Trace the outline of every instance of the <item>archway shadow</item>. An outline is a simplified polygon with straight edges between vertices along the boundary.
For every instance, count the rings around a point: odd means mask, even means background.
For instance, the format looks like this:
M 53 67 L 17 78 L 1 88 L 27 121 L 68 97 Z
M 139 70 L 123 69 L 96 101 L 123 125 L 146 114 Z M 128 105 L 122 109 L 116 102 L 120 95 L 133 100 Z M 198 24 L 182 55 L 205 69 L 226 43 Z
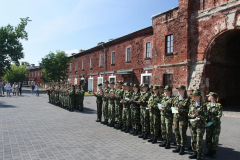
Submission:
M 2 102 L 0 102 L 0 108 L 16 108 L 18 106 L 8 105 L 7 105 Z

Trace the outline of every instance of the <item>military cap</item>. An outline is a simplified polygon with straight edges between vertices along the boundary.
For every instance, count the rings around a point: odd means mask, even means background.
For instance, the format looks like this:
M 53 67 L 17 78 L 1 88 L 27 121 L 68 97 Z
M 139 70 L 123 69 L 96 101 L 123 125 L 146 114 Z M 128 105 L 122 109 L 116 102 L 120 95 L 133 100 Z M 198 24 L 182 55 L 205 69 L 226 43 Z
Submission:
M 133 83 L 130 83 L 130 86 L 133 86 Z
M 164 89 L 170 91 L 172 90 L 172 87 L 167 85 L 166 85 Z
M 150 86 L 146 83 L 142 84 L 142 87 L 148 87 Z
M 102 83 L 98 83 L 98 86 L 102 86 Z
M 129 82 L 125 82 L 124 85 L 125 86 L 130 86 L 130 83 Z
M 122 81 L 118 81 L 117 83 L 123 85 L 123 82 Z
M 140 86 L 137 84 L 133 84 L 133 88 L 134 87 L 138 88 Z
M 111 81 L 110 84 L 115 84 L 115 82 L 113 81 Z
M 217 93 L 213 92 L 210 92 L 207 96 L 206 94 L 207 97 L 212 96 L 216 98 L 217 97 Z
M 152 87 L 154 91 L 155 90 L 156 90 L 160 88 L 159 86 L 155 85 Z
M 186 90 L 186 87 L 184 85 L 180 85 L 175 89 L 181 89 Z
M 191 95 L 197 96 L 201 96 L 201 91 L 198 89 L 194 89 L 194 90 Z
M 106 80 L 102 83 L 108 83 L 109 85 L 109 81 Z
M 159 85 L 159 89 L 164 89 L 164 86 L 163 85 Z
M 153 89 L 153 85 L 149 85 L 149 88 L 152 89 Z

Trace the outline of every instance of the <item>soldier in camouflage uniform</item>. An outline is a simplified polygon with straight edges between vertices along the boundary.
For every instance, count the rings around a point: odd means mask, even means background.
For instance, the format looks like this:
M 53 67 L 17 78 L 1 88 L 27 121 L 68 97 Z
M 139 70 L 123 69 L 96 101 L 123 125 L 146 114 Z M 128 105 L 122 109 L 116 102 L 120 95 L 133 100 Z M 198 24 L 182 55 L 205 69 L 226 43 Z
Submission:
M 148 104 L 149 97 L 151 96 L 151 93 L 147 91 L 148 89 L 148 84 L 143 84 L 141 85 L 143 92 L 141 92 L 141 95 L 139 100 L 138 100 L 140 104 L 140 121 L 142 128 L 142 133 L 143 134 L 139 135 L 139 138 L 147 139 L 148 137 L 150 123 L 149 118 L 149 111 L 150 110 L 146 109 Z
M 177 147 L 175 150 L 172 151 L 175 153 L 179 153 L 179 155 L 183 155 L 185 150 L 185 148 L 187 141 L 187 136 L 186 134 L 188 126 L 188 114 L 190 102 L 190 97 L 188 97 L 186 91 L 186 87 L 182 85 L 179 85 L 177 88 L 179 96 L 176 96 L 174 99 L 173 104 L 173 108 L 174 106 L 177 111 L 178 109 L 178 113 L 174 113 L 173 125 L 174 127 L 176 141 Z
M 70 112 L 74 111 L 75 101 L 74 100 L 75 96 L 74 89 L 74 85 L 69 85 L 68 97 L 69 105 L 68 103 L 68 108 Z
M 131 125 L 131 116 L 130 103 L 131 105 L 130 100 L 132 96 L 132 92 L 130 90 L 130 83 L 126 82 L 124 85 L 125 91 L 123 95 L 123 100 L 122 100 L 119 102 L 123 104 L 123 111 L 122 115 L 123 125 L 123 129 L 122 127 L 121 131 L 125 131 L 125 133 L 129 133 Z
M 153 93 L 150 97 L 148 103 L 149 112 L 150 116 L 150 129 L 151 137 L 148 141 L 148 142 L 157 143 L 157 139 L 160 126 L 160 114 L 158 106 L 158 103 L 160 103 L 162 98 L 162 96 L 159 92 L 160 86 L 153 86 Z
M 165 147 L 165 149 L 169 149 L 170 148 L 170 144 L 172 139 L 172 130 L 173 120 L 173 116 L 171 108 L 173 104 L 174 95 L 173 97 L 172 94 L 172 87 L 168 86 L 165 86 L 164 91 L 164 92 L 166 96 L 163 97 L 161 101 L 161 107 L 164 109 L 160 109 L 161 115 L 161 125 L 162 133 L 163 143 L 158 146 L 163 147 Z
M 97 118 L 96 122 L 101 122 L 102 116 L 102 98 L 103 94 L 102 83 L 98 83 L 98 85 L 99 91 L 94 93 L 94 96 L 97 97 L 96 104 L 97 102 Z
M 191 138 L 191 142 L 192 150 L 194 151 L 193 155 L 189 156 L 190 159 L 195 159 L 200 160 L 202 159 L 203 147 L 203 136 L 205 131 L 206 121 L 206 110 L 207 112 L 206 104 L 203 103 L 200 90 L 199 89 L 195 89 L 192 94 L 193 96 L 193 100 L 190 100 L 190 103 L 188 116 L 190 123 Z
M 85 86 L 81 85 L 81 89 L 80 93 L 81 93 L 79 101 L 80 106 L 79 111 L 82 112 L 83 112 L 84 104 L 83 104 L 85 92 L 84 87 Z
M 216 157 L 216 152 L 218 148 L 219 138 L 219 137 L 221 130 L 221 120 L 220 120 L 222 116 L 222 105 L 219 103 L 217 103 L 217 93 L 211 92 L 206 96 L 208 96 L 208 100 L 211 102 L 206 103 L 207 109 L 207 122 L 214 121 L 214 122 L 211 126 L 207 127 L 206 128 L 206 145 L 208 149 L 208 150 L 207 154 L 204 155 L 209 156 L 212 158 Z
M 123 95 L 124 91 L 122 89 L 123 82 L 119 81 L 118 83 L 117 81 L 117 88 L 115 92 L 115 116 L 117 120 L 118 126 L 117 124 L 116 129 L 121 129 L 122 127 L 122 116 L 123 104 L 119 102 L 123 99 Z
M 149 91 L 152 95 L 153 93 L 153 85 L 149 85 Z
M 130 100 L 131 104 L 130 106 L 131 110 L 131 122 L 133 129 L 130 133 L 131 134 L 132 134 L 137 137 L 140 126 L 140 105 L 138 101 L 140 97 L 139 86 L 136 84 L 133 85 L 133 90 L 134 90 L 133 94 Z
M 110 88 L 108 87 L 109 81 L 106 80 L 102 83 L 104 84 L 103 95 L 102 100 L 103 98 L 103 116 L 105 120 L 102 122 L 102 124 L 107 125 L 108 123 L 108 118 L 109 120 L 108 113 L 108 104 L 109 92 Z
M 110 83 L 110 87 L 111 89 L 109 90 L 108 101 L 108 116 L 110 120 L 110 124 L 107 126 L 114 127 L 115 119 L 115 91 L 116 91 L 114 87 L 115 86 L 115 82 L 111 81 Z
M 79 110 L 80 112 L 81 106 L 80 108 L 81 102 L 80 103 L 81 100 L 81 89 L 79 88 L 80 86 L 79 85 L 75 85 L 75 109 Z

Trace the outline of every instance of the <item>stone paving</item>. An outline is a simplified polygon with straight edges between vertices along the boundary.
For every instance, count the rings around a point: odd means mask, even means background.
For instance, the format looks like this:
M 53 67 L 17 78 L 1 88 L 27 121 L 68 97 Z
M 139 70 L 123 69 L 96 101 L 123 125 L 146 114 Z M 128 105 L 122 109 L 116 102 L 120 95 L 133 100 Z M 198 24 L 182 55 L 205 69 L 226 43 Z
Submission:
M 86 108 L 83 113 L 77 112 L 68 112 L 68 111 L 48 103 L 48 98 L 46 94 L 40 94 L 39 98 L 25 90 L 21 97 L 0 97 L 0 159 L 9 160 L 26 160 L 30 159 L 34 160 L 41 159 L 58 160 L 87 159 L 109 159 L 113 160 L 118 159 L 156 159 L 173 160 L 177 159 L 182 160 L 188 159 L 190 152 L 187 150 L 185 155 L 181 156 L 171 152 L 176 146 L 172 145 L 172 148 L 168 150 L 161 148 L 156 144 L 151 144 L 146 141 L 133 136 L 95 122 L 96 118 L 96 110 L 95 97 L 90 96 L 85 98 L 84 104 Z M 222 119 L 222 131 L 220 137 L 220 144 L 216 160 L 236 160 L 240 159 L 239 132 L 240 134 L 240 119 L 224 116 Z M 188 129 L 188 146 L 190 146 L 190 134 Z M 240 113 L 233 112 L 236 116 Z

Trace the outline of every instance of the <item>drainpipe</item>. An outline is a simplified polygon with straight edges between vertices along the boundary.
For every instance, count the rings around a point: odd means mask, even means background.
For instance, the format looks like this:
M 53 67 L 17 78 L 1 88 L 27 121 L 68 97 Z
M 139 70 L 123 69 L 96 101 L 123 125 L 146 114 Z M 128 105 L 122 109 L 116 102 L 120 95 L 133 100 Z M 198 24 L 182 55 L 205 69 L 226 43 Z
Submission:
M 104 46 L 104 42 L 102 42 L 102 46 L 104 49 L 104 80 L 106 80 L 105 77 L 105 55 L 106 53 L 105 52 L 106 50 Z

